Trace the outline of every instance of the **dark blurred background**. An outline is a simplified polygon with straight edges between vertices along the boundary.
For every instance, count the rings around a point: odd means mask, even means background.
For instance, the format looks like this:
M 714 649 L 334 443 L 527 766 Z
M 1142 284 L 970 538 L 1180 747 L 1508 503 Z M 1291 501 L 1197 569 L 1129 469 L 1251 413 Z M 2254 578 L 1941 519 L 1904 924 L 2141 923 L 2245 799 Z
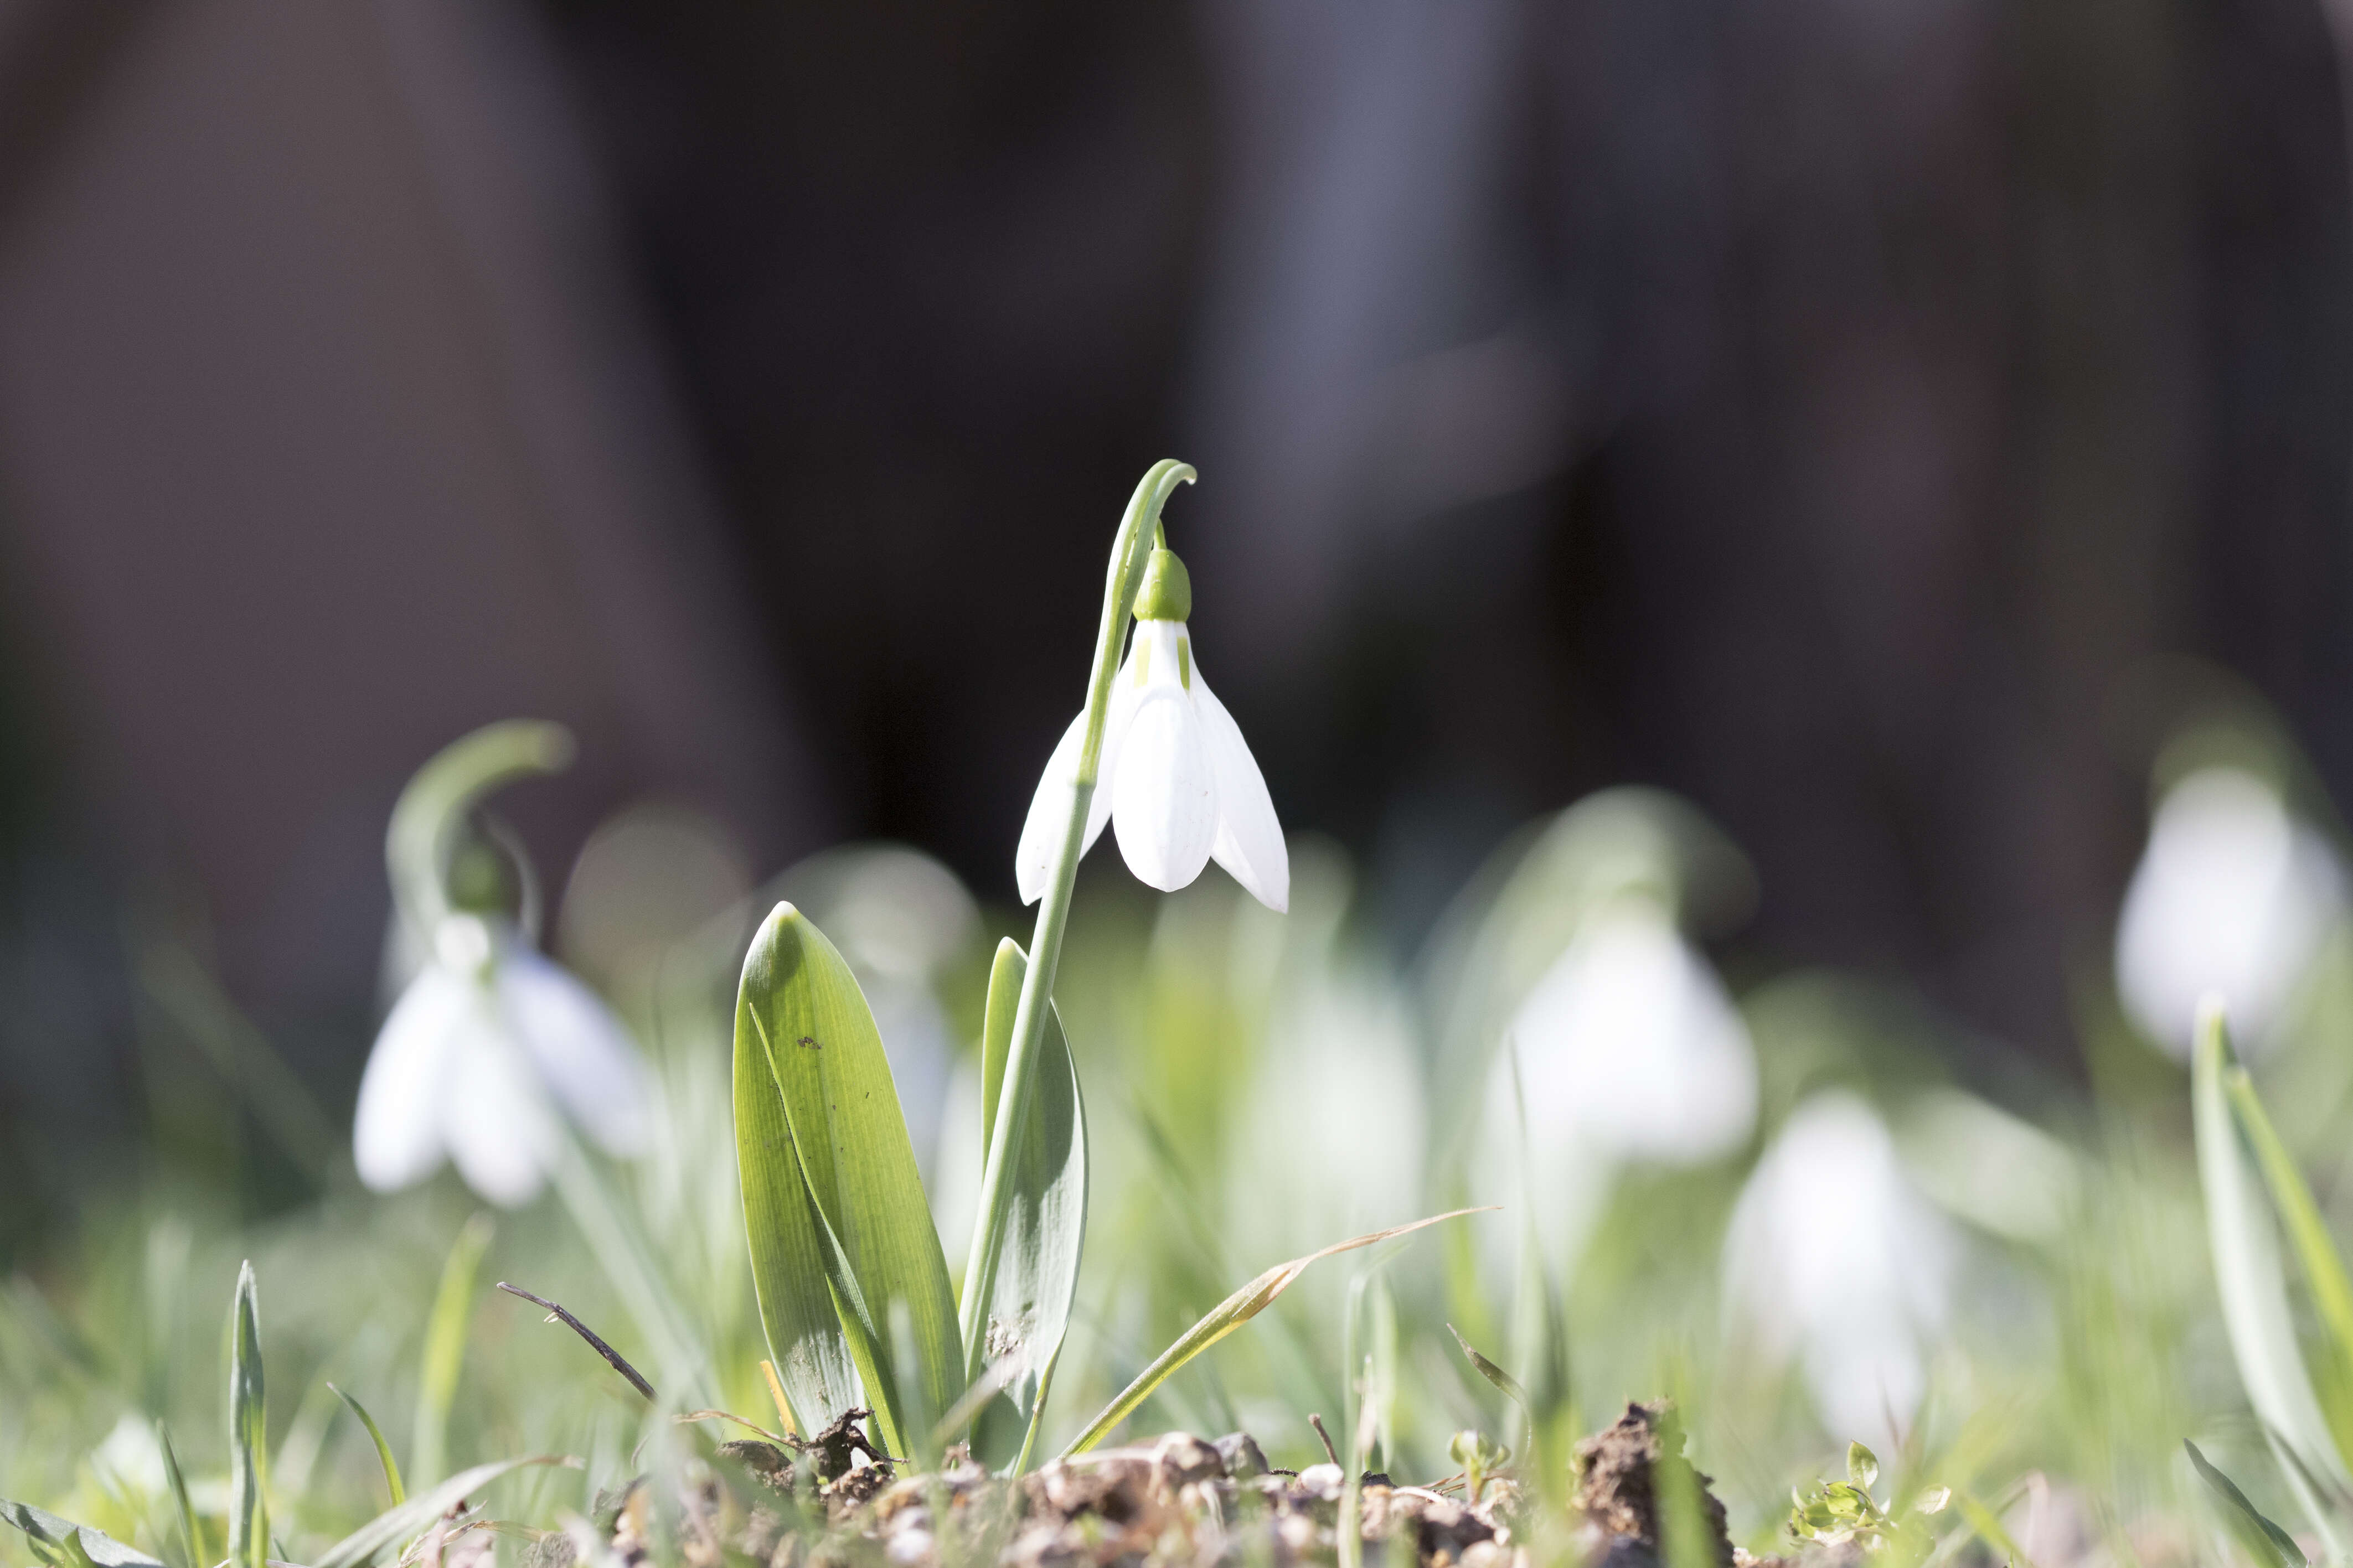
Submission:
M 512 814 L 552 869 L 612 807 L 651 795 L 710 812 L 759 871 L 848 836 L 907 839 L 1009 903 L 1011 848 L 1039 764 L 1080 698 L 1109 537 L 1134 477 L 1167 454 L 1198 465 L 1169 528 L 1193 569 L 1204 667 L 1252 739 L 1287 825 L 1333 834 L 1364 859 L 1366 915 L 1404 955 L 1477 860 L 1516 824 L 1599 785 L 1638 780 L 1687 795 L 1756 857 L 1765 893 L 1739 963 L 1837 963 L 1905 978 L 1981 1034 L 2066 1070 L 2072 991 L 2104 949 L 2142 830 L 2149 756 L 2186 692 L 2236 682 L 2278 712 L 2341 802 L 2353 771 L 2353 216 L 2338 16 L 2310 0 L 1216 0 L 1182 6 L 704 4 L 629 0 L 0 0 L 0 1247 L 129 1126 L 141 957 L 163 933 L 195 949 L 332 1105 L 346 1105 L 370 1032 L 385 920 L 382 821 L 414 765 L 467 727 L 518 712 L 565 720 L 584 740 L 575 773 L 515 795 Z

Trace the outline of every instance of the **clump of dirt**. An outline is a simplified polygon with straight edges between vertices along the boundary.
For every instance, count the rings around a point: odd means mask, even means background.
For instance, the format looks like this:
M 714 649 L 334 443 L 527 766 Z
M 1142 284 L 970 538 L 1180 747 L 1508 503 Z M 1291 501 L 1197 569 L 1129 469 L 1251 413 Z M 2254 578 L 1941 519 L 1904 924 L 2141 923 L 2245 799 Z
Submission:
M 1684 1454 L 1684 1436 L 1668 1401 L 1646 1405 L 1630 1402 L 1618 1422 L 1576 1445 L 1573 1466 L 1577 1483 L 1577 1501 L 1588 1531 L 1604 1538 L 1594 1544 L 1627 1556 L 1626 1544 L 1640 1545 L 1654 1558 L 1661 1554 L 1662 1482 L 1671 1490 L 1683 1488 L 1706 1536 L 1710 1556 L 1719 1568 L 1735 1568 L 1737 1554 L 1728 1534 L 1725 1510 L 1710 1489 L 1713 1479 L 1695 1470 Z
M 715 1472 L 658 1521 L 642 1478 L 586 1528 L 543 1542 L 530 1568 L 568 1568 L 584 1561 L 638 1568 L 653 1561 L 652 1531 L 670 1528 L 684 1568 L 715 1568 L 747 1558 L 763 1568 L 922 1568 L 994 1562 L 1007 1568 L 1279 1567 L 1335 1562 L 1345 1489 L 1342 1468 L 1326 1462 L 1295 1473 L 1269 1467 L 1257 1443 L 1244 1432 L 1208 1441 L 1186 1432 L 1056 1461 L 1015 1480 L 992 1476 L 959 1446 L 934 1473 L 908 1474 L 842 1423 L 796 1452 L 762 1441 L 721 1444 Z M 1535 1500 L 1537 1476 L 1490 1477 L 1474 1499 L 1459 1474 L 1424 1486 L 1400 1485 L 1377 1473 L 1358 1478 L 1357 1519 L 1367 1568 L 1531 1568 L 1530 1538 L 1574 1527 L 1574 1546 L 1588 1561 L 1645 1568 L 1660 1563 L 1661 1479 L 1672 1496 L 1676 1465 L 1689 1479 L 1719 1568 L 1762 1568 L 1729 1544 L 1723 1509 L 1682 1453 L 1682 1436 L 1665 1405 L 1639 1405 L 1575 1450 L 1573 1500 L 1546 1512 Z

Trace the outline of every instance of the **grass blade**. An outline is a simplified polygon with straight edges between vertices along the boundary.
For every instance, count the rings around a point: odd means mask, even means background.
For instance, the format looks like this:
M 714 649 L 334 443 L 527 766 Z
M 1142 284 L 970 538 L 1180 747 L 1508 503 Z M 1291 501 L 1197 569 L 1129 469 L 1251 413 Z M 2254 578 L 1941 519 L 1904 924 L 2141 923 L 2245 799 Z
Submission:
M 265 1499 L 267 1450 L 262 1358 L 259 1342 L 257 1283 L 249 1259 L 241 1266 L 233 1309 L 228 1398 L 231 1463 L 228 1553 L 229 1568 L 267 1568 L 269 1532 Z
M 370 1414 L 352 1394 L 329 1382 L 327 1385 L 361 1423 L 375 1446 L 388 1489 L 390 1504 L 396 1508 L 406 1500 L 406 1490 L 400 1472 L 387 1441 Z
M 159 1418 L 155 1424 L 155 1434 L 174 1508 L 174 1521 L 179 1532 L 178 1549 L 184 1557 L 179 1568 L 202 1568 L 210 1561 L 206 1552 L 201 1525 L 192 1505 L 186 1482 L 164 1423 Z
M 2255 1188 L 2225 1082 L 2232 1066 L 2220 1001 L 2210 997 L 2200 1013 L 2192 1061 L 2192 1104 L 2199 1170 L 2206 1203 L 2211 1248 L 2228 1333 L 2245 1389 L 2259 1416 L 2297 1452 L 2324 1460 L 2334 1480 L 2346 1479 L 2345 1465 L 2306 1369 L 2296 1340 L 2274 1221 Z
M 2223 1521 L 2234 1539 L 2262 1568 L 2308 1568 L 2306 1557 L 2286 1531 L 2254 1508 L 2238 1486 L 2205 1458 L 2194 1443 L 2185 1440 L 2183 1446 L 2198 1475 L 2212 1494 L 2221 1501 Z
M 1489 1383 L 1516 1404 L 1532 1422 L 1534 1418 L 1527 1392 L 1513 1375 L 1476 1350 L 1452 1324 L 1449 1322 L 1448 1329 L 1472 1366 Z
M 844 1373 L 854 1368 L 889 1448 L 903 1456 L 910 1436 L 900 1379 L 922 1379 L 917 1403 L 934 1413 L 951 1408 L 964 1386 L 964 1355 L 946 1269 L 885 1055 L 870 1009 L 848 965 L 828 940 L 790 904 L 779 904 L 764 923 L 746 957 L 736 1008 L 735 1086 L 739 1167 L 757 1293 L 769 1347 L 801 1430 L 820 1431 L 857 1397 Z M 904 1303 L 917 1365 L 894 1365 L 889 1325 L 894 1303 Z
M 986 1359 L 992 1368 L 1013 1357 L 1005 1387 L 1018 1410 L 1036 1425 L 1051 1366 L 1065 1335 L 1077 1285 L 1086 1216 L 1089 1179 L 1084 1107 L 1058 1009 L 1049 1009 L 1029 1113 L 1023 1119 L 1021 1144 L 1011 1151 L 1007 1177 L 1008 1219 L 985 1322 Z M 983 1037 L 984 1148 L 991 1138 L 1028 958 L 1015 942 L 1001 941 L 992 965 Z
M 579 1461 L 557 1456 L 541 1456 L 490 1462 L 465 1470 L 427 1491 L 391 1508 L 339 1542 L 316 1560 L 311 1568 L 364 1568 L 378 1553 L 426 1530 L 448 1510 L 494 1479 L 522 1467 L 537 1465 L 577 1466 Z
M 423 1484 L 439 1480 L 447 1470 L 447 1424 L 462 1366 L 478 1268 L 495 1228 L 490 1214 L 478 1212 L 463 1225 L 446 1259 L 424 1339 L 418 1401 L 414 1432 L 410 1472 Z
M 2353 1432 L 2353 1388 L 2348 1388 L 2348 1373 L 2353 1373 L 2353 1284 L 2310 1189 L 2266 1112 L 2243 1065 L 2230 1061 L 2221 1074 L 2224 1091 L 2292 1247 L 2329 1346 L 2316 1380 L 2324 1410 L 2337 1438 L 2337 1452 L 2346 1456 Z
M 99 1568 L 165 1568 L 162 1563 L 88 1526 L 80 1525 L 26 1504 L 0 1498 L 0 1519 L 24 1532 L 45 1561 L 61 1553 L 70 1559 L 77 1550 Z
M 1349 1239 L 1269 1268 L 1228 1297 L 1159 1355 L 1067 1447 L 1060 1457 L 1067 1458 L 1092 1447 L 1177 1370 L 1265 1310 L 1312 1264 L 1339 1253 L 1376 1244 L 1452 1218 L 1487 1210 L 1465 1207 Z

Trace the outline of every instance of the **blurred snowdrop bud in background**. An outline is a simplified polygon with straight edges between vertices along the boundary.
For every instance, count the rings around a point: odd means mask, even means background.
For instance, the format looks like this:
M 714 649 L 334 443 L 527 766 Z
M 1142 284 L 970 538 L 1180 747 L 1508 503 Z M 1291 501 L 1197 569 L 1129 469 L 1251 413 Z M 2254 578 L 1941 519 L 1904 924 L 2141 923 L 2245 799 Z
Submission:
M 753 882 L 744 854 L 720 825 L 691 808 L 659 803 L 632 805 L 601 823 L 581 849 L 565 886 L 552 948 L 630 1011 L 643 988 L 690 943 L 712 948 L 709 963 L 720 973 L 732 974 L 741 960 L 739 933 L 723 916 L 749 900 Z M 701 987 L 710 977 L 698 972 L 675 977 Z
M 2294 816 L 2274 785 L 2244 767 L 2213 764 L 2189 773 L 2167 790 L 2155 813 L 2146 849 L 2127 889 L 2117 930 L 2115 960 L 2116 982 L 2125 1008 L 2137 1026 L 2171 1056 L 2188 1059 L 2198 998 L 2211 990 L 2226 996 L 2242 1047 L 2260 1052 L 2343 904 L 2342 870 L 2325 838 Z
M 1828 1089 L 1808 1098 L 1790 1114 L 1736 1201 L 1726 1240 L 1724 1273 L 1727 1317 L 1756 1333 L 1768 1355 L 1798 1363 L 1826 1434 L 1894 1444 L 1915 1415 L 1927 1384 L 1927 1355 L 1947 1319 L 1959 1240 L 1950 1223 L 1911 1184 L 1885 1124 L 1866 1101 L 1846 1090 Z
M 448 1158 L 474 1192 L 502 1206 L 518 1206 L 536 1197 L 560 1152 L 562 1115 L 617 1158 L 641 1152 L 647 1140 L 651 1082 L 644 1063 L 619 1022 L 587 986 L 535 951 L 520 928 L 501 918 L 455 912 L 441 919 L 433 932 L 432 952 L 403 990 L 382 1026 L 363 1076 L 355 1117 L 353 1155 L 361 1180 L 376 1191 L 394 1191 L 425 1179 Z
M 1744 1145 L 1755 1123 L 1758 1068 L 1747 1030 L 1707 962 L 1679 933 L 1667 910 L 1652 899 L 1635 893 L 1599 907 L 1529 994 L 1509 1025 L 1508 1037 L 1517 1043 L 1531 1124 L 1588 1142 L 1612 1156 L 1682 1165 L 1715 1159 Z
M 1536 1233 L 1559 1263 L 1573 1258 L 1618 1167 L 1628 1161 L 1684 1167 L 1724 1157 L 1745 1145 L 1756 1123 L 1758 1087 L 1756 1050 L 1745 1024 L 1707 962 L 1683 932 L 1685 918 L 1743 912 L 1754 891 L 1745 862 L 1711 826 L 1677 800 L 1651 791 L 1611 790 L 1565 811 L 1531 843 L 1493 899 L 1459 966 L 1449 1045 L 1459 1061 L 1486 1040 L 1472 1163 L 1474 1192 L 1515 1200 L 1525 1177 Z
M 935 985 L 948 967 L 974 952 L 980 932 L 977 907 L 962 883 L 944 864 L 916 849 L 898 845 L 854 845 L 823 852 L 797 865 L 779 879 L 780 896 L 794 903 L 828 935 L 851 967 L 867 999 L 889 1060 L 910 1137 L 928 1186 L 936 1189 L 944 1113 L 959 1051 L 955 1029 L 937 1000 Z

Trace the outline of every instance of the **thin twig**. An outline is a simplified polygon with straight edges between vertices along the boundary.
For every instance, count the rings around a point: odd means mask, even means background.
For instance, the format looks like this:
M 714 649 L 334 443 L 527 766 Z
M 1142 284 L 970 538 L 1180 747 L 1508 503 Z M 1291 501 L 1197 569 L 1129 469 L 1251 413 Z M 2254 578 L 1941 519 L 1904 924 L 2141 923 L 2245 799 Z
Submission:
M 1308 1417 L 1324 1447 L 1331 1462 L 1337 1468 L 1340 1463 L 1336 1450 L 1318 1414 L 1311 1414 Z
M 714 1409 L 705 1409 L 673 1416 L 674 1423 L 683 1425 L 707 1420 L 722 1420 L 733 1422 L 751 1431 L 770 1443 L 781 1447 L 789 1447 L 797 1451 L 806 1446 L 798 1438 L 781 1436 L 733 1413 Z
M 649 1402 L 657 1398 L 655 1389 L 626 1359 L 564 1307 L 504 1281 L 499 1281 L 497 1289 L 532 1302 L 551 1313 L 550 1321 L 560 1321 L 572 1329 L 632 1384 Z

